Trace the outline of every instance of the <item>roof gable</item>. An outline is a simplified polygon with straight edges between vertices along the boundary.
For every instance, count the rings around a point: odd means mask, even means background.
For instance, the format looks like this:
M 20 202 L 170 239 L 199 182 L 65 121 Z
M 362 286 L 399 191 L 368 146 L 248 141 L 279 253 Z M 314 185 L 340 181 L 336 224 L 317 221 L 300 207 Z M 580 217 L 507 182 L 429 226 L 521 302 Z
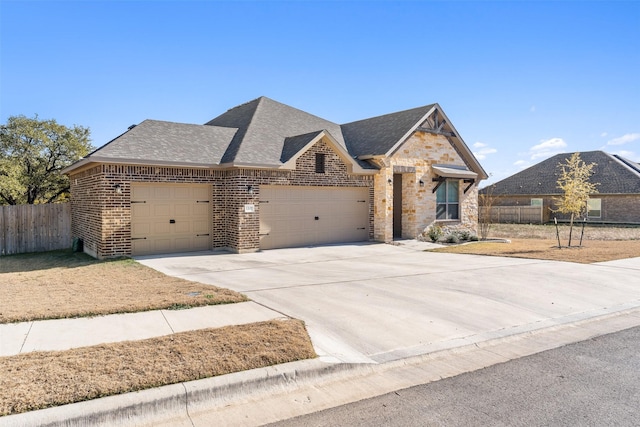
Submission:
M 234 127 L 239 127 L 237 136 L 223 157 L 223 163 L 266 165 L 279 165 L 286 138 L 326 130 L 330 132 L 335 139 L 341 146 L 345 147 L 344 139 L 339 125 L 265 97 L 261 97 L 248 103 L 232 109 L 207 123 L 207 125 Z
M 544 195 L 561 194 L 557 186 L 557 181 L 561 171 L 558 165 L 564 163 L 574 153 L 563 153 L 552 157 L 491 185 L 493 195 Z M 602 151 L 579 152 L 581 160 L 588 164 L 596 162 L 590 182 L 599 184 L 597 188 L 598 192 L 604 194 L 640 194 L 640 172 L 624 162 L 617 156 L 613 156 Z M 480 191 L 487 192 L 487 188 Z
M 294 169 L 296 165 L 296 161 L 300 157 L 313 146 L 323 139 L 327 145 L 335 151 L 345 164 L 349 173 L 370 173 L 378 168 L 368 163 L 359 161 L 351 156 L 343 146 L 339 144 L 332 134 L 325 130 L 318 132 L 314 132 L 302 135 L 286 138 L 281 157 L 284 169 Z
M 424 120 L 428 112 L 432 110 L 435 104 L 425 106 L 344 124 L 341 126 L 343 134 L 347 143 L 347 147 L 352 155 L 357 156 L 370 156 L 389 155 L 389 153 L 396 145 L 400 143 Z

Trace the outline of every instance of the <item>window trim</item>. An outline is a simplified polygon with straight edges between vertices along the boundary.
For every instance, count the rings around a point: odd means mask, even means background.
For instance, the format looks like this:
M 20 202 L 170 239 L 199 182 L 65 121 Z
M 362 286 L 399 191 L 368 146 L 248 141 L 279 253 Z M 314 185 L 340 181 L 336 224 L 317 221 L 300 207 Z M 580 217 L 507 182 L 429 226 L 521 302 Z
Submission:
M 461 202 L 460 201 L 460 179 L 445 179 L 441 186 L 437 189 L 444 188 L 444 202 L 438 202 L 437 190 L 436 193 L 436 213 L 435 211 L 437 221 L 460 221 L 461 214 L 460 209 Z M 456 182 L 457 186 L 457 193 L 455 202 L 449 202 L 449 184 L 455 182 Z M 453 205 L 457 206 L 455 218 L 449 218 L 450 206 L 454 206 Z M 438 207 L 444 205 L 444 217 L 438 217 Z
M 542 198 L 531 198 L 530 201 L 530 206 L 543 207 L 544 205 L 544 199 Z M 539 201 L 539 204 L 534 204 L 534 201 Z
M 588 198 L 587 203 L 586 210 L 587 218 L 601 219 L 602 217 L 602 199 L 600 198 Z M 589 204 L 590 201 L 597 201 L 599 206 L 599 209 L 590 209 Z M 597 216 L 593 215 L 590 215 L 590 211 L 597 211 L 595 210 L 599 211 Z

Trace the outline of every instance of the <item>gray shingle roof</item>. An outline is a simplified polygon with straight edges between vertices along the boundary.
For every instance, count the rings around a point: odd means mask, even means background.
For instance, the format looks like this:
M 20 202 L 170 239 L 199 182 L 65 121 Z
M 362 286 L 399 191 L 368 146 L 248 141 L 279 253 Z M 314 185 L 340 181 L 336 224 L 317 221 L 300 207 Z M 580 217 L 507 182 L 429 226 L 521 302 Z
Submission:
M 294 156 L 322 131 L 331 136 L 354 160 L 362 169 L 377 169 L 373 164 L 355 157 L 365 155 L 385 155 L 415 127 L 436 104 L 421 107 L 340 125 L 267 98 L 261 97 L 231 109 L 203 125 L 185 124 L 151 120 L 146 120 L 92 153 L 82 162 L 116 160 L 163 164 L 234 165 L 238 166 L 245 165 L 278 167 Z M 69 171 L 80 165 L 71 165 Z
M 289 160 L 322 132 L 323 131 L 317 131 L 302 135 L 287 137 L 285 139 L 280 159 L 281 163 L 285 163 Z
M 561 194 L 557 186 L 557 182 L 560 172 L 559 164 L 564 163 L 574 153 L 563 153 L 552 157 L 498 182 L 492 185 L 494 195 L 538 195 Z M 597 187 L 598 192 L 602 194 L 640 194 L 640 170 L 634 169 L 620 158 L 601 151 L 579 152 L 581 160 L 588 164 L 595 163 L 594 172 L 589 181 L 593 183 L 600 183 Z M 480 193 L 486 193 L 489 188 L 484 188 Z M 627 160 L 632 166 L 633 162 Z
M 344 139 L 339 125 L 265 97 L 260 98 L 234 108 L 206 123 L 211 126 L 239 127 L 237 136 L 223 157 L 223 163 L 231 162 L 239 164 L 258 164 L 275 165 L 279 164 L 286 138 L 323 130 L 327 130 L 339 144 L 345 147 Z
M 225 127 L 209 127 L 200 125 L 186 124 L 152 120 L 146 120 L 139 124 L 92 153 L 90 156 L 124 160 L 144 160 L 171 163 L 199 164 L 214 165 L 220 163 L 221 155 L 227 147 L 236 133 L 237 129 Z
M 350 153 L 355 156 L 374 155 L 384 155 L 414 126 L 433 108 L 435 104 L 429 105 L 412 109 L 348 123 L 341 126 L 344 138 L 347 142 L 347 147 Z

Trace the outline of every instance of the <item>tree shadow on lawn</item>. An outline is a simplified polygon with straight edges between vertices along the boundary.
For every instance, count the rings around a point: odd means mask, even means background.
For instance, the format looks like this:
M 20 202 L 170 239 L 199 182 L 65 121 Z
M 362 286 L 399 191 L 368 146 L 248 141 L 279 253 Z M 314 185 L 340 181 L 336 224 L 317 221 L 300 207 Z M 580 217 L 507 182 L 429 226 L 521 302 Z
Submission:
M 97 260 L 86 254 L 81 252 L 73 252 L 71 249 L 54 251 L 0 256 L 0 274 L 5 273 L 29 272 L 39 270 L 45 270 L 57 268 L 76 268 L 96 264 L 120 261 L 124 258 L 117 258 L 105 260 Z

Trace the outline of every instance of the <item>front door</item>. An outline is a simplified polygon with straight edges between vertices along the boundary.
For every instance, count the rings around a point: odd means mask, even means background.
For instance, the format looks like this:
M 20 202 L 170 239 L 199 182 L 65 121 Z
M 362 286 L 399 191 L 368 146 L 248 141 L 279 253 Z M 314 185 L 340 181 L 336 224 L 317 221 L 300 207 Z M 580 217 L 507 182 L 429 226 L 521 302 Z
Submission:
M 393 183 L 393 239 L 402 238 L 402 174 L 394 174 Z

